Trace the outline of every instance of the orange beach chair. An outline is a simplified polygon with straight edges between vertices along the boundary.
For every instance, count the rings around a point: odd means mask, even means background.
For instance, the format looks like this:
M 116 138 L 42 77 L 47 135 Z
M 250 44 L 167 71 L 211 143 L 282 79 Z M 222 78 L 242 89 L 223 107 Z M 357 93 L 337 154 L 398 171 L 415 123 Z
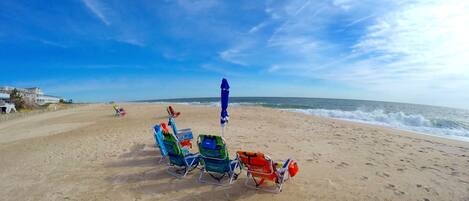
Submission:
M 245 182 L 245 185 L 250 188 L 259 189 L 270 192 L 277 193 L 282 192 L 282 187 L 286 180 L 291 177 L 295 176 L 298 171 L 298 166 L 296 162 L 291 159 L 288 159 L 282 163 L 276 163 L 268 156 L 262 153 L 258 152 L 252 152 L 238 151 L 237 153 L 238 157 L 241 162 L 243 168 L 247 170 L 247 178 Z M 272 188 L 261 188 L 265 181 L 269 181 L 275 184 Z M 248 184 L 252 178 L 254 184 Z

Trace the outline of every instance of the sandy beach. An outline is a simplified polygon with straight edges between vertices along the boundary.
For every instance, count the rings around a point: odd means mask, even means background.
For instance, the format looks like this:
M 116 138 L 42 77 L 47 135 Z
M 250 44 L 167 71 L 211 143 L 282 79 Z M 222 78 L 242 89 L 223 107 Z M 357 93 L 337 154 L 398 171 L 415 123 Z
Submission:
M 249 189 L 244 186 L 245 171 L 232 186 L 223 187 L 197 183 L 198 169 L 191 173 L 187 178 L 178 179 L 166 173 L 164 164 L 158 164 L 160 154 L 154 143 L 152 125 L 167 121 L 165 105 L 153 104 L 122 104 L 129 114 L 123 118 L 115 118 L 111 105 L 95 104 L 37 114 L 0 122 L 0 200 L 254 200 L 258 201 L 291 200 L 469 200 L 469 143 L 407 132 L 381 127 L 324 118 L 267 108 L 241 106 L 230 108 L 231 119 L 225 135 L 232 158 L 237 150 L 261 151 L 278 160 L 291 157 L 298 161 L 301 173 L 285 184 L 283 192 L 274 194 Z M 219 108 L 202 106 L 174 105 L 183 114 L 176 119 L 179 128 L 191 128 L 197 134 L 220 134 Z

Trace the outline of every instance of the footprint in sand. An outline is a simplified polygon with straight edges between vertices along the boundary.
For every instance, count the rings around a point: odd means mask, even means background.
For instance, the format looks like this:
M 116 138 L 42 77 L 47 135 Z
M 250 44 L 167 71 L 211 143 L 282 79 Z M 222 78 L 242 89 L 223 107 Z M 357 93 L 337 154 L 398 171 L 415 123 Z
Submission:
M 452 176 L 458 176 L 459 178 L 460 174 L 461 173 L 454 171 L 449 174 Z
M 345 162 L 342 162 L 335 167 L 337 168 L 344 168 L 348 166 L 349 166 L 349 164 Z
M 376 175 L 384 178 L 386 177 L 390 177 L 390 174 L 389 174 L 385 172 L 376 172 Z
M 393 191 L 395 195 L 403 195 L 406 193 L 403 191 L 401 191 L 397 189 L 395 185 L 391 184 L 387 184 L 385 187 L 386 189 L 391 190 Z
M 385 154 L 380 152 L 375 152 L 376 156 L 377 155 L 385 156 Z

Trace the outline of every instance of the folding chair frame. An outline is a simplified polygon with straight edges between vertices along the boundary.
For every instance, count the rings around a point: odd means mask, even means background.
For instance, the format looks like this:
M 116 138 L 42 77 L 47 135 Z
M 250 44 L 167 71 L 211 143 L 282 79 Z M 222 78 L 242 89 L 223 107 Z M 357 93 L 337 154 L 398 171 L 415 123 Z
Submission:
M 197 168 L 198 164 L 198 160 L 196 159 L 192 160 L 192 162 L 191 163 L 187 163 L 187 158 L 196 158 L 201 156 L 197 153 L 195 154 L 191 155 L 193 156 L 184 157 L 184 162 L 185 166 L 183 167 L 172 164 L 170 160 L 169 162 L 168 167 L 166 170 L 168 173 L 178 178 L 184 178 L 188 173 Z M 178 173 L 181 172 L 182 170 L 182 173 Z

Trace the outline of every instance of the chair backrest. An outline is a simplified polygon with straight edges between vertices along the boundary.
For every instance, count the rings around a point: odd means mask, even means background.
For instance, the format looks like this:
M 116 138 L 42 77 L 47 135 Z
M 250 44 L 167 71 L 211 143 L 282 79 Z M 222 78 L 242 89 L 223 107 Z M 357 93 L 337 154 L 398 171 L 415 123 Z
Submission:
M 160 150 L 162 156 L 167 156 L 168 154 L 165 146 L 164 146 L 162 130 L 161 126 L 158 124 L 154 126 L 154 135 L 156 143 L 158 146 Z
M 200 134 L 198 137 L 197 143 L 199 148 L 199 152 L 205 162 L 204 166 L 207 171 L 216 172 L 222 173 L 230 171 L 230 161 L 226 143 L 224 139 L 220 136 Z
M 176 124 L 173 117 L 170 116 L 168 120 L 168 125 L 170 125 L 172 129 L 174 134 L 177 134 L 178 132 L 176 125 Z
M 180 144 L 175 135 L 163 129 L 162 133 L 164 137 L 163 139 L 163 143 L 166 149 L 171 163 L 176 165 L 181 166 L 185 165 L 185 156 Z
M 244 165 L 247 169 L 247 170 L 253 174 L 253 176 L 272 176 L 274 173 L 273 161 L 266 155 L 262 153 L 258 152 L 252 152 L 238 151 L 237 153 L 239 158 Z

